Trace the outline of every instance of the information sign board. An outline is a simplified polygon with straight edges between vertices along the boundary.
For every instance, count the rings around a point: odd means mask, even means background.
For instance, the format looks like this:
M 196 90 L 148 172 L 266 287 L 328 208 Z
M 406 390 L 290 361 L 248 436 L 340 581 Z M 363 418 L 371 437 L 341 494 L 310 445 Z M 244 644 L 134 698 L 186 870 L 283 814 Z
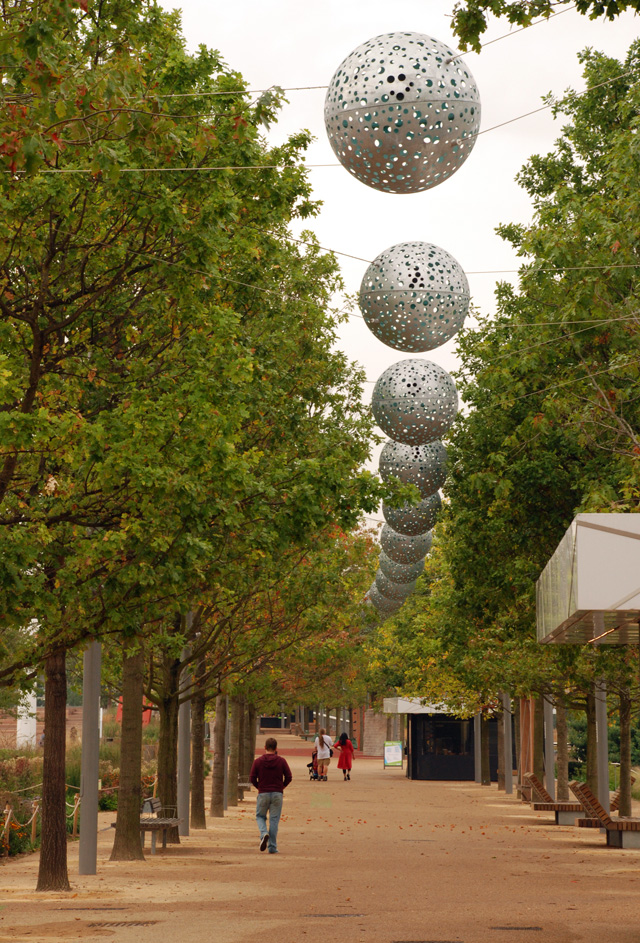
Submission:
M 384 768 L 403 768 L 403 745 L 402 741 L 384 741 L 384 751 L 383 755 L 384 759 Z

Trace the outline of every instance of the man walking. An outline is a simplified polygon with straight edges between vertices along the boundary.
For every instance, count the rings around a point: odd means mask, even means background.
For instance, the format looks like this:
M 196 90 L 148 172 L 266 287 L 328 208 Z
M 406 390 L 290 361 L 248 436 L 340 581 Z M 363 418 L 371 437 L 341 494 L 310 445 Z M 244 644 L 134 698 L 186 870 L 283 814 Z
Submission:
M 270 854 L 278 853 L 277 844 L 277 832 L 283 804 L 283 792 L 292 780 L 291 770 L 286 760 L 277 754 L 277 740 L 271 737 L 265 741 L 266 754 L 255 759 L 251 768 L 250 781 L 258 790 L 256 806 L 256 818 L 260 833 L 260 852 L 264 851 L 268 848 Z M 267 812 L 269 816 L 269 825 L 267 829 Z

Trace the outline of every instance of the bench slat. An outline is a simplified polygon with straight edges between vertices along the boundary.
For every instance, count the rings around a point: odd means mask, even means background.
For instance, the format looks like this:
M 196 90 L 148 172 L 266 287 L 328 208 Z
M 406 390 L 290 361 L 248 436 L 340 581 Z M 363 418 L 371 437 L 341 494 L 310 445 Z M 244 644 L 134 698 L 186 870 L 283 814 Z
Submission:
M 532 806 L 534 811 L 556 811 L 579 812 L 583 811 L 583 807 L 579 802 L 563 801 L 558 802 L 534 802 Z

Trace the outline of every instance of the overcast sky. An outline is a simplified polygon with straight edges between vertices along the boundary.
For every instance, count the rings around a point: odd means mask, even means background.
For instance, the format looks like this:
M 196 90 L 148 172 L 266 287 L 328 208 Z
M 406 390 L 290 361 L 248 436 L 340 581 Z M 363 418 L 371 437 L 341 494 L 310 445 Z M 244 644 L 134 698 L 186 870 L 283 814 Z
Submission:
M 324 203 L 320 217 L 311 224 L 323 246 L 370 260 L 395 243 L 419 240 L 439 245 L 455 257 L 468 275 L 473 300 L 485 314 L 492 311 L 496 275 L 473 274 L 489 270 L 516 269 L 519 264 L 510 248 L 493 232 L 498 223 L 530 220 L 529 200 L 513 179 L 531 154 L 548 152 L 560 130 L 547 111 L 481 134 L 463 167 L 443 184 L 422 193 L 406 195 L 380 193 L 359 182 L 340 166 L 310 170 L 315 197 Z M 326 86 L 340 63 L 357 46 L 375 35 L 398 30 L 422 32 L 457 48 L 449 24 L 454 0 L 316 0 L 242 0 L 238 3 L 184 0 L 182 4 L 161 0 L 167 8 L 181 7 L 184 31 L 190 51 L 201 43 L 219 50 L 229 66 L 242 72 L 252 88 Z M 588 46 L 622 59 L 640 30 L 640 19 L 628 13 L 613 21 L 591 21 L 572 10 L 487 46 L 480 54 L 468 53 L 464 58 L 475 79 L 482 99 L 482 131 L 541 106 L 541 96 L 585 87 L 576 53 Z M 317 138 L 308 153 L 308 164 L 337 163 L 323 128 L 324 90 L 290 91 L 281 119 L 270 138 L 275 142 L 304 127 Z M 341 330 L 341 345 L 348 355 L 364 365 L 368 378 L 374 381 L 387 366 L 409 355 L 388 348 L 372 336 L 363 321 L 354 317 Z M 343 258 L 341 263 L 348 293 L 356 293 L 368 264 Z M 455 368 L 455 338 L 439 349 L 420 355 L 450 370 Z M 483 38 L 484 43 L 510 32 L 507 21 L 495 21 Z

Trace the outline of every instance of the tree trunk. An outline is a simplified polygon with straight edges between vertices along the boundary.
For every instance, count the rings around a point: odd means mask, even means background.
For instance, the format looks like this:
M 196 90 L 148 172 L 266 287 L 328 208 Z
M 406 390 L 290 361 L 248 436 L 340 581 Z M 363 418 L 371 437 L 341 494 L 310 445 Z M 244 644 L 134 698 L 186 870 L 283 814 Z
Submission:
M 121 756 L 115 838 L 110 861 L 144 860 L 140 837 L 142 723 L 144 653 L 142 648 L 130 653 L 130 648 L 125 648 L 123 656 Z
M 257 710 L 255 705 L 249 702 L 246 707 L 245 728 L 244 760 L 245 768 L 245 781 L 249 781 L 249 777 L 251 769 L 255 756 L 257 732 L 256 728 L 257 714 Z
M 513 759 L 517 773 L 517 780 L 520 785 L 521 777 L 522 773 L 521 766 L 521 712 L 520 699 L 514 700 L 512 697 L 512 719 L 515 748 L 515 756 Z
M 233 807 L 237 806 L 238 802 L 239 747 L 239 722 L 241 706 L 240 698 L 234 695 L 230 700 L 230 718 L 228 774 L 228 786 L 227 805 Z
M 568 784 L 569 780 L 568 763 L 569 756 L 568 747 L 568 735 L 566 706 L 564 698 L 561 694 L 555 698 L 556 716 L 557 752 L 556 760 L 557 764 L 557 801 L 565 801 L 569 799 L 569 789 Z
M 618 813 L 620 817 L 630 817 L 632 813 L 631 806 L 631 718 L 632 704 L 629 690 L 626 686 L 620 693 L 620 799 Z
M 481 715 L 481 785 L 491 785 L 490 766 L 489 733 L 489 719 L 488 715 L 484 711 Z
M 248 782 L 251 766 L 252 759 L 250 756 L 250 707 L 249 702 L 245 699 L 244 705 L 242 729 L 242 738 L 240 748 L 240 764 L 241 770 L 240 775 L 243 782 Z
M 245 728 L 246 700 L 244 697 L 239 697 L 238 725 L 238 782 L 245 782 L 245 740 L 244 742 Z M 244 790 L 238 786 L 237 791 L 238 801 L 244 800 Z
M 597 749 L 596 714 L 596 709 L 594 689 L 593 684 L 587 693 L 586 702 L 587 736 L 586 761 L 586 783 L 594 794 L 598 797 L 598 772 Z
M 199 685 L 204 671 L 204 664 L 201 660 L 196 667 L 195 677 L 196 689 L 191 705 L 191 799 L 190 822 L 191 827 L 195 829 L 206 829 L 204 753 L 205 743 L 205 692 Z
M 502 710 L 498 715 L 498 789 L 504 791 L 505 789 L 505 735 L 504 712 Z
M 534 725 L 533 748 L 533 772 L 540 781 L 544 781 L 544 702 L 542 697 L 536 697 L 534 700 Z
M 216 697 L 215 714 L 213 729 L 213 755 L 212 786 L 210 808 L 210 814 L 214 817 L 224 817 L 224 783 L 225 765 L 227 761 L 225 745 L 227 717 L 226 706 L 226 695 L 220 694 Z
M 45 732 L 43 766 L 41 847 L 37 886 L 36 891 L 70 891 L 68 875 L 67 856 L 65 766 L 66 744 L 66 700 L 67 696 L 65 650 L 61 648 L 47 656 L 45 663 Z
M 160 724 L 158 750 L 158 795 L 164 808 L 170 809 L 169 815 L 177 814 L 177 750 L 178 732 L 179 686 L 181 667 L 180 660 L 164 655 L 162 667 L 163 673 L 163 694 L 159 704 Z M 171 843 L 180 843 L 178 828 L 167 829 L 167 841 Z

